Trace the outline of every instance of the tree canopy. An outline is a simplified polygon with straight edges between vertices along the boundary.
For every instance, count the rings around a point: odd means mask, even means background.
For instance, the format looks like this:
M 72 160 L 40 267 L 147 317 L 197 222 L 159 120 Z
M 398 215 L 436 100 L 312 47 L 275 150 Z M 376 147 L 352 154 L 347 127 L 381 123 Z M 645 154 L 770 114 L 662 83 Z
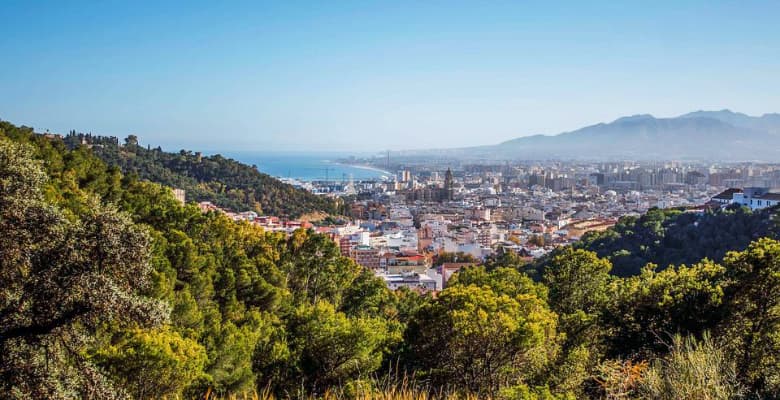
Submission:
M 614 227 L 602 232 L 592 232 L 585 235 L 574 247 L 593 251 L 600 257 L 609 259 L 613 266 L 612 273 L 619 276 L 638 275 L 646 264 L 653 263 L 664 269 L 670 265 L 693 264 L 705 258 L 716 261 L 722 260 L 728 251 L 745 249 L 751 241 L 764 237 L 780 238 L 780 226 L 777 222 L 778 207 L 754 211 L 741 207 L 733 206 L 724 210 L 711 210 L 700 214 L 686 212 L 676 209 L 652 209 L 640 217 L 622 217 Z
M 63 139 L 69 148 L 90 147 L 93 154 L 110 166 L 115 166 L 127 175 L 137 175 L 139 179 L 147 180 L 167 186 L 185 189 L 188 200 L 197 201 L 209 201 L 219 206 L 236 211 L 252 210 L 262 214 L 296 218 L 304 214 L 313 212 L 336 213 L 340 211 L 337 201 L 316 195 L 277 180 L 251 166 L 245 165 L 220 155 L 203 156 L 199 153 L 183 150 L 179 152 L 166 152 L 159 148 L 147 149 L 138 145 L 138 137 L 131 135 L 124 140 L 124 145 L 120 146 L 118 138 L 95 136 L 72 132 Z
M 450 279 L 446 290 L 424 294 L 405 289 L 392 291 L 370 271 L 341 256 L 334 240 L 304 229 L 287 236 L 177 202 L 170 188 L 126 173 L 96 156 L 95 144 L 118 145 L 117 139 L 92 139 L 93 149 L 34 134 L 32 129 L 0 121 L 0 388 L 7 398 L 112 399 L 202 398 L 206 392 L 224 396 L 269 392 L 283 399 L 335 394 L 355 397 L 354 388 L 410 386 L 427 393 L 501 399 L 656 398 L 780 398 L 780 251 L 773 210 L 753 212 L 737 209 L 701 214 L 654 210 L 644 217 L 623 219 L 613 231 L 589 236 L 577 245 L 556 250 L 537 271 L 511 254 L 499 254 L 483 263 L 473 259 Z M 160 154 L 138 148 L 137 139 L 129 138 L 121 149 L 123 156 Z

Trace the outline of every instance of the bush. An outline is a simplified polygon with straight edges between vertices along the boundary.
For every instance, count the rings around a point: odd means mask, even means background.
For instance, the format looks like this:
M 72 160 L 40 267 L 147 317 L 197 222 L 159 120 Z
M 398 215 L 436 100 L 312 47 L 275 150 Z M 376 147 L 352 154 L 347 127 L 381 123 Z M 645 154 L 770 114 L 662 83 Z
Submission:
M 696 399 L 721 400 L 740 398 L 743 394 L 743 389 L 738 382 L 734 363 L 723 350 L 712 339 L 709 335 L 705 334 L 701 340 L 690 337 L 684 338 L 678 335 L 674 337 L 670 353 L 665 357 L 654 362 L 645 373 L 640 383 L 640 391 L 642 398 L 664 400 Z

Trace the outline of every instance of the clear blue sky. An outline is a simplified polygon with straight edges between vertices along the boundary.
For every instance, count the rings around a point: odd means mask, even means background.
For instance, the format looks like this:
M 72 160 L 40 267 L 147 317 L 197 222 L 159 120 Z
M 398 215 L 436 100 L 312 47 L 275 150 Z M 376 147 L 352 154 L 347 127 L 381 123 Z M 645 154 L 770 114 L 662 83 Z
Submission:
M 552 2 L 362 1 L 298 2 L 148 2 L 4 1 L 0 9 L 0 119 L 65 133 L 69 129 L 123 137 L 134 132 L 144 142 L 170 149 L 233 150 L 381 150 L 490 144 L 529 134 L 551 134 L 636 113 L 671 116 L 699 109 L 730 109 L 752 114 L 780 111 L 780 1 L 654 1 Z

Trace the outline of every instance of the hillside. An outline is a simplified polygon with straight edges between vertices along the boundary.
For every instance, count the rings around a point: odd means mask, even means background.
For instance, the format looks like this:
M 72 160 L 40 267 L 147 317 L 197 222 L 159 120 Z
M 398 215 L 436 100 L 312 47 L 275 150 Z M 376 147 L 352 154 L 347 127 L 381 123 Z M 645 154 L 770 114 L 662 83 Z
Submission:
M 710 114 L 698 113 L 676 118 L 656 118 L 650 115 L 639 115 L 621 118 L 609 123 L 598 124 L 552 136 L 539 135 L 511 140 L 492 147 L 502 155 L 522 158 L 531 157 L 589 159 L 603 158 L 652 159 L 771 160 L 780 156 L 780 136 L 769 131 L 769 127 L 774 127 L 768 117 L 764 124 L 756 121 L 735 125 L 735 121 L 722 115 L 718 118 Z
M 299 229 L 290 237 L 233 221 L 219 213 L 203 213 L 194 205 L 181 206 L 167 187 L 121 174 L 116 166 L 108 166 L 82 145 L 70 151 L 62 141 L 33 133 L 32 129 L 0 121 L 0 322 L 0 389 L 8 399 L 101 399 L 204 398 L 204 394 L 248 393 L 270 389 L 279 394 L 334 386 L 340 381 L 377 369 L 388 347 L 397 341 L 407 313 L 383 283 L 343 256 L 331 238 Z M 343 361 L 350 367 L 332 368 Z
M 743 113 L 734 112 L 730 110 L 725 109 L 718 111 L 697 111 L 682 115 L 678 118 L 709 118 L 716 119 L 728 124 L 738 127 L 764 131 L 774 134 L 780 134 L 780 114 L 776 113 L 765 114 L 759 117 L 747 115 Z
M 293 187 L 259 171 L 255 168 L 218 155 L 206 156 L 183 150 L 177 153 L 166 152 L 159 148 L 149 149 L 139 146 L 137 137 L 131 136 L 121 146 L 117 138 L 87 135 L 71 132 L 63 140 L 70 149 L 85 145 L 91 148 L 93 153 L 109 165 L 119 167 L 123 173 L 136 175 L 142 179 L 185 190 L 187 201 L 209 201 L 219 206 L 237 211 L 251 210 L 264 214 L 296 218 L 308 213 L 322 212 L 332 214 L 338 212 L 338 205 L 335 200 L 315 195 L 307 191 Z
M 497 144 L 463 148 L 398 151 L 399 156 L 412 158 L 439 157 L 473 160 L 542 160 L 546 159 L 575 160 L 662 160 L 675 159 L 737 161 L 774 161 L 780 158 L 780 114 L 766 114 L 759 117 L 724 110 L 720 111 L 699 111 L 672 118 L 659 118 L 646 114 L 623 117 L 608 123 L 600 123 L 575 130 L 552 135 L 529 135 Z
M 624 217 L 613 227 L 605 231 L 589 233 L 573 246 L 595 252 L 598 256 L 610 260 L 613 266 L 612 273 L 618 276 L 629 276 L 638 275 L 646 264 L 655 263 L 661 270 L 671 265 L 692 264 L 705 258 L 718 262 L 722 261 L 728 251 L 743 250 L 753 241 L 762 237 L 780 238 L 780 212 L 777 208 L 752 211 L 745 208 L 732 208 L 725 210 L 716 210 L 702 214 L 688 213 L 674 209 L 653 209 L 640 217 Z
M 780 386 L 780 241 L 758 237 L 766 232 L 761 224 L 746 223 L 753 215 L 723 214 L 730 224 L 714 224 L 751 244 L 716 261 L 703 260 L 686 267 L 679 265 L 626 278 L 613 275 L 611 261 L 592 252 L 567 246 L 553 256 L 537 282 L 531 279 L 511 257 L 460 270 L 435 297 L 404 289 L 391 292 L 383 281 L 342 255 L 332 238 L 301 229 L 287 236 L 177 202 L 169 188 L 120 173 L 82 145 L 68 150 L 63 141 L 0 121 L 0 391 L 9 399 L 153 399 L 276 398 L 320 399 L 471 398 L 505 400 L 530 399 L 647 399 L 708 398 L 779 398 Z M 656 247 L 646 255 L 651 263 L 666 249 L 681 249 L 654 235 L 686 222 L 679 213 L 657 211 L 638 223 L 626 219 L 620 235 L 631 239 L 633 230 Z M 711 246 L 716 254 L 739 242 L 716 238 L 695 244 L 705 254 Z

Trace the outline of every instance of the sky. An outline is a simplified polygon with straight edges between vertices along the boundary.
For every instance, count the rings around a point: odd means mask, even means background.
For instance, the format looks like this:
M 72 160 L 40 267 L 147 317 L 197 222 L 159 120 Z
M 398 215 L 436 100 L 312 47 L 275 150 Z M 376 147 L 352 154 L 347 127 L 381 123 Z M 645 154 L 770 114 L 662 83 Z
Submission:
M 0 119 L 55 132 L 77 131 L 116 136 L 138 135 L 142 142 L 170 150 L 365 151 L 456 147 L 492 144 L 530 134 L 554 134 L 639 113 L 667 117 L 702 109 L 730 109 L 754 115 L 780 111 L 780 1 L 505 1 L 277 1 L 140 2 L 5 1 L 0 8 Z

